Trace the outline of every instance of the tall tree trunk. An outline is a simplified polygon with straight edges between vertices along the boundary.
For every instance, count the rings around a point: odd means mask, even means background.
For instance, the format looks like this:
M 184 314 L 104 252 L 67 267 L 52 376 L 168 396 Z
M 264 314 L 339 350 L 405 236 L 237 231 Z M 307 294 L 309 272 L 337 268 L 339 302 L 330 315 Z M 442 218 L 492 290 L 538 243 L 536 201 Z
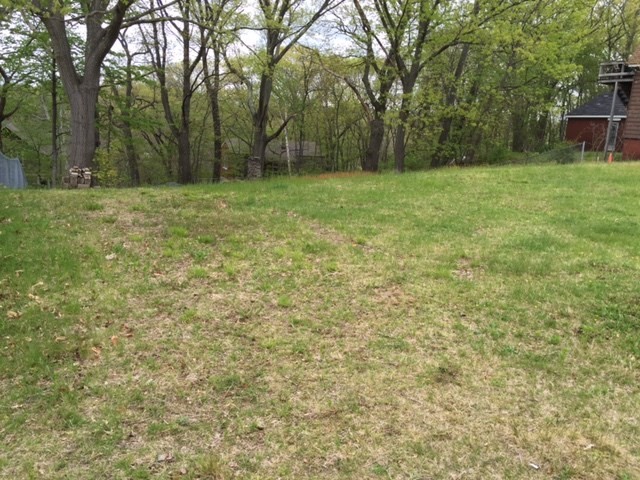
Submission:
M 303 166 L 305 153 L 304 147 L 306 138 L 305 134 L 306 126 L 306 117 L 307 105 L 310 93 L 310 85 L 312 73 L 308 67 L 307 63 L 303 59 L 302 63 L 303 71 L 303 83 L 302 102 L 299 109 L 299 114 L 296 121 L 298 125 L 299 131 L 296 161 L 296 168 L 298 173 Z M 327 166 L 325 161 L 321 168 L 326 170 Z M 318 140 L 321 134 L 318 129 L 316 136 Z M 315 164 L 311 167 L 314 169 L 319 166 Z M 311 153 L 315 155 L 316 151 Z
M 416 61 L 412 64 L 410 69 L 405 71 L 401 77 L 402 88 L 403 92 L 399 116 L 399 123 L 397 128 L 394 143 L 395 169 L 397 173 L 403 173 L 405 169 L 406 143 L 406 131 L 412 107 L 413 93 L 420 71 L 420 63 Z
M 388 58 L 385 62 L 385 73 L 380 83 L 379 94 L 376 96 L 371 86 L 368 78 L 365 83 L 372 106 L 372 112 L 369 121 L 369 133 L 363 165 L 363 170 L 371 172 L 377 172 L 379 168 L 379 162 L 381 157 L 385 131 L 385 121 L 384 117 L 386 113 L 388 104 L 388 96 L 396 77 L 394 72 L 390 67 L 391 62 Z M 367 68 L 366 76 L 370 75 Z
M 526 117 L 527 119 L 526 109 L 522 109 L 517 105 L 512 113 L 512 150 L 515 152 L 524 152 L 526 147 Z
M 87 2 L 88 11 L 84 17 L 86 29 L 86 39 L 84 47 L 83 71 L 78 71 L 74 62 L 74 54 L 68 34 L 64 10 L 59 7 L 58 2 L 44 2 L 40 0 L 33 0 L 33 7 L 48 31 L 63 86 L 70 101 L 71 119 L 71 132 L 68 164 L 83 167 L 91 167 L 96 148 L 96 111 L 102 63 L 114 44 L 126 13 L 133 2 L 126 0 L 118 0 L 112 8 L 105 8 L 104 2 Z
M 193 178 L 191 166 L 191 146 L 189 136 L 189 130 L 184 128 L 179 132 L 178 145 L 178 167 L 179 181 L 184 184 L 193 183 Z
M 122 128 L 123 135 L 124 137 L 125 151 L 131 184 L 133 186 L 140 186 L 141 182 L 140 176 L 138 156 L 134 143 L 132 130 L 128 122 L 125 122 Z
M 96 122 L 97 103 L 99 88 L 99 80 L 97 75 L 95 79 L 84 78 L 86 79 L 81 85 L 68 86 L 67 91 L 70 103 L 71 123 L 71 128 L 68 167 L 75 166 L 82 168 L 88 168 L 92 167 L 95 153 L 97 147 Z
M 445 100 L 445 107 L 452 110 L 458 101 L 458 86 L 465 69 L 469 54 L 470 44 L 464 44 L 454 73 L 454 77 L 447 92 Z M 442 121 L 442 127 L 438 142 L 438 150 L 432 159 L 431 164 L 431 168 L 437 168 L 443 166 L 446 162 L 446 158 L 444 158 L 444 148 L 449 141 L 451 137 L 453 122 L 453 114 L 448 111 Z M 476 6 L 480 3 L 476 1 Z
M 214 57 L 214 62 L 212 76 L 208 66 L 206 48 L 202 55 L 203 70 L 205 84 L 209 98 L 212 117 L 214 137 L 214 150 L 212 180 L 215 184 L 221 181 L 221 176 L 223 156 L 222 122 L 219 97 L 221 89 L 221 64 L 224 52 L 228 45 L 227 29 L 232 26 L 229 22 L 233 15 L 226 15 L 235 11 L 238 5 L 231 0 L 221 0 L 214 7 L 209 0 L 202 0 L 206 14 L 206 20 L 208 24 L 208 28 L 201 24 L 201 45 L 211 44 Z M 201 0 L 196 3 L 201 6 Z
M 394 142 L 394 146 L 395 168 L 397 173 L 402 173 L 405 171 L 406 143 L 406 127 L 409 117 L 408 109 L 402 108 L 399 114 L 399 123 L 396 132 L 396 137 Z
M 363 166 L 363 170 L 369 172 L 377 172 L 379 167 L 379 163 L 384 136 L 385 126 L 384 120 L 377 116 L 369 121 L 369 137 Z
M 267 142 L 265 128 L 258 124 L 254 124 L 253 131 L 251 157 L 249 161 L 250 165 L 247 174 L 247 179 L 257 179 L 262 177 L 264 172 L 266 151 Z
M 57 185 L 59 173 L 58 169 L 59 165 L 58 126 L 58 83 L 56 70 L 57 70 L 55 58 L 52 60 L 51 71 L 51 150 L 51 185 L 54 189 Z
M 189 22 L 190 14 L 190 9 L 187 3 L 183 11 L 183 28 L 181 32 L 182 38 L 183 53 L 182 66 L 182 100 L 181 123 L 178 138 L 178 167 L 180 183 L 194 183 L 191 163 L 190 122 L 192 91 L 192 72 L 190 55 L 192 46 L 190 40 L 190 26 Z M 201 51 L 205 47 L 201 45 Z
M 214 154 L 213 177 L 213 182 L 220 182 L 221 178 L 222 158 L 222 148 L 223 144 L 222 139 L 222 123 L 219 100 L 220 84 L 220 71 L 221 57 L 220 46 L 214 50 L 214 70 L 212 108 L 212 114 L 214 134 Z
M 536 132 L 537 148 L 542 148 L 546 145 L 548 122 L 549 124 L 549 113 L 550 112 L 546 111 L 540 115 L 536 123 Z
M 268 112 L 273 83 L 271 75 L 268 72 L 261 75 L 260 90 L 257 108 L 253 115 L 253 138 L 251 155 L 254 165 L 259 163 L 260 171 L 256 171 L 255 167 L 248 172 L 249 179 L 258 178 L 262 176 L 264 171 L 266 156 L 266 150 L 268 143 L 267 131 L 268 117 Z M 273 70 L 272 66 L 269 70 Z
M 122 130 L 124 138 L 125 150 L 131 184 L 135 187 L 140 185 L 140 177 L 138 155 L 135 148 L 131 118 L 134 109 L 133 86 L 133 76 L 132 72 L 133 64 L 133 58 L 128 49 L 129 48 L 125 48 L 127 59 L 126 81 L 125 90 L 125 114 L 122 119 Z
M 212 178 L 212 182 L 217 183 L 221 181 L 222 160 L 222 121 L 220 108 L 219 95 L 221 87 L 220 77 L 221 57 L 221 43 L 216 39 L 212 39 L 214 59 L 213 72 L 210 73 L 206 54 L 203 55 L 203 67 L 204 75 L 212 116 L 214 139 L 214 152 Z M 203 32 L 203 40 L 206 38 Z
M 115 81 L 110 82 L 113 96 L 117 99 L 121 109 L 120 119 L 116 124 L 122 133 L 129 178 L 131 186 L 139 186 L 141 182 L 139 168 L 139 157 L 135 147 L 134 137 L 133 132 L 132 117 L 135 116 L 134 107 L 133 64 L 135 54 L 132 54 L 128 45 L 125 34 L 121 34 L 119 40 L 126 57 L 125 81 L 124 83 L 125 91 L 122 99 Z
M 312 26 L 329 10 L 338 4 L 332 0 L 321 0 L 309 15 L 300 15 L 302 6 L 300 1 L 279 1 L 271 2 L 266 0 L 258 2 L 260 10 L 265 43 L 263 58 L 264 62 L 260 82 L 260 92 L 257 107 L 251 107 L 253 120 L 253 142 L 248 175 L 248 179 L 260 177 L 264 168 L 266 149 L 269 142 L 276 138 L 286 127 L 290 119 L 286 119 L 273 135 L 267 135 L 268 114 L 273 82 L 273 75 L 276 67 L 283 58 Z M 244 83 L 249 86 L 251 82 L 247 77 L 241 74 Z
M 197 47 L 195 58 L 191 59 L 191 50 L 197 46 L 191 41 L 191 6 L 188 1 L 177 2 L 180 9 L 182 22 L 180 28 L 177 22 L 169 23 L 174 27 L 182 42 L 182 54 L 181 110 L 179 119 L 173 112 L 167 82 L 167 68 L 168 38 L 166 30 L 167 22 L 152 23 L 152 39 L 145 39 L 160 88 L 160 94 L 165 118 L 178 149 L 178 179 L 180 183 L 193 183 L 194 178 L 191 160 L 190 126 L 191 100 L 196 87 L 192 83 L 192 77 L 206 49 L 206 42 L 201 42 Z M 166 15 L 166 11 L 161 12 Z

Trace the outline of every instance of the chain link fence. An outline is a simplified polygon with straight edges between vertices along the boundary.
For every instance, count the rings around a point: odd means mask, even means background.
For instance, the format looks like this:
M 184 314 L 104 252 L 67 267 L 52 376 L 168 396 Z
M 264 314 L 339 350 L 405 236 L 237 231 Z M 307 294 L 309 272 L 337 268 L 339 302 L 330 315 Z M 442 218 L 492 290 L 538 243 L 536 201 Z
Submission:
M 537 164 L 553 163 L 566 164 L 583 162 L 585 157 L 585 142 L 580 143 L 565 145 L 547 151 L 530 154 L 525 157 L 522 162 L 516 162 L 514 163 Z

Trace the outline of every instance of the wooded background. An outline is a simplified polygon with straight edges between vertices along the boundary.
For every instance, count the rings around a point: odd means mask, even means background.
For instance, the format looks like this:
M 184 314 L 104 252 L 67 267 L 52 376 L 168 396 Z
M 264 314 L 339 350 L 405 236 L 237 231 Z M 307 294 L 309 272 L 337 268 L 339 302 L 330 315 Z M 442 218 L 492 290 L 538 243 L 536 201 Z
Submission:
M 0 152 L 21 158 L 30 182 L 58 185 L 64 170 L 73 165 L 97 169 L 100 183 L 107 186 L 218 181 L 222 178 L 358 170 L 411 170 L 455 164 L 494 163 L 529 152 L 549 150 L 563 141 L 563 114 L 602 91 L 596 80 L 600 62 L 627 58 L 635 48 L 640 15 L 640 0 L 311 0 L 224 0 L 16 1 L 0 0 Z

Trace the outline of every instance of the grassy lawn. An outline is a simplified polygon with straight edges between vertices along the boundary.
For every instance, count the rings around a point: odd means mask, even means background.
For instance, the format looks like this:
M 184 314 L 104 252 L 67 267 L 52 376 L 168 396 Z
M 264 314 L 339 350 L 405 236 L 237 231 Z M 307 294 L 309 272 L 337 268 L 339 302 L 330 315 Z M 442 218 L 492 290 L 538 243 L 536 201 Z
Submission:
M 204 187 L 76 191 L 0 191 L 0 478 L 228 478 L 559 479 L 640 479 L 640 163 L 441 170 L 422 174 L 283 180 Z

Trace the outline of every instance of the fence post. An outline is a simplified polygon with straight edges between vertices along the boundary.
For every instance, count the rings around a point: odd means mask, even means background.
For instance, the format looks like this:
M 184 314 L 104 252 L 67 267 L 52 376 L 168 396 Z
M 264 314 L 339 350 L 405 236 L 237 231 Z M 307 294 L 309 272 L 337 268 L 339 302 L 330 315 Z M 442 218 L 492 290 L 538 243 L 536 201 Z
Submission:
M 586 142 L 584 141 L 582 142 L 581 153 L 581 162 L 585 161 L 584 160 L 585 146 Z

